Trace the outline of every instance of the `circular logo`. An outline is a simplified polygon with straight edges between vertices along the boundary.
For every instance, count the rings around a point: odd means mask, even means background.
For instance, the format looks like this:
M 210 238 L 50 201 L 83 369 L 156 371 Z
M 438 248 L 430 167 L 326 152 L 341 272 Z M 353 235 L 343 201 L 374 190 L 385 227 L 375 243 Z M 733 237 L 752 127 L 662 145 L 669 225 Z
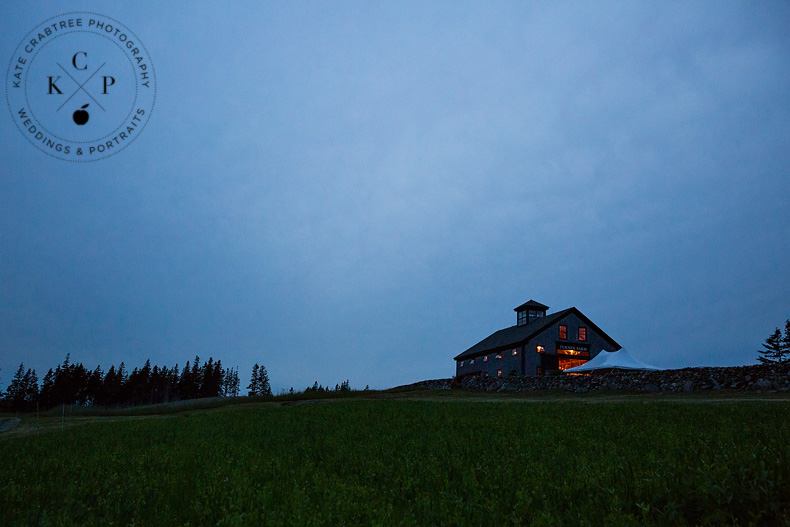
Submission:
M 139 38 L 128 28 L 116 20 L 96 13 L 72 12 L 53 17 L 40 24 L 27 34 L 16 49 L 9 65 L 6 84 L 6 96 L 12 118 L 25 138 L 40 150 L 51 156 L 70 161 L 82 162 L 102 159 L 121 151 L 138 137 L 150 118 L 156 97 L 156 76 L 150 56 Z

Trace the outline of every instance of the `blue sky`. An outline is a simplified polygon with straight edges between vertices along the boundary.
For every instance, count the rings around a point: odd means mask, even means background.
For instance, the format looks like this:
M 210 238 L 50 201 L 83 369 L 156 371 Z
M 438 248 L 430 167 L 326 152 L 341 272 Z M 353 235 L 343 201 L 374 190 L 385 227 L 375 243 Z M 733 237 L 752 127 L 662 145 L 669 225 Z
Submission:
M 352 387 L 385 387 L 454 374 L 454 356 L 496 330 L 516 323 L 513 308 L 532 297 L 556 310 L 576 306 L 639 359 L 664 367 L 752 364 L 763 339 L 790 316 L 790 179 L 790 7 L 781 2 L 512 2 L 158 2 L 26 2 L 4 7 L 0 23 L 0 58 L 8 62 L 24 34 L 45 19 L 67 11 L 94 11 L 120 20 L 142 39 L 156 67 L 157 101 L 146 129 L 131 146 L 104 161 L 76 164 L 47 157 L 27 142 L 6 112 L 0 123 L 0 386 L 5 387 L 20 361 L 44 374 L 68 354 L 88 367 L 151 362 L 168 365 L 211 356 L 247 376 L 254 361 L 267 365 L 275 390 L 350 380 Z

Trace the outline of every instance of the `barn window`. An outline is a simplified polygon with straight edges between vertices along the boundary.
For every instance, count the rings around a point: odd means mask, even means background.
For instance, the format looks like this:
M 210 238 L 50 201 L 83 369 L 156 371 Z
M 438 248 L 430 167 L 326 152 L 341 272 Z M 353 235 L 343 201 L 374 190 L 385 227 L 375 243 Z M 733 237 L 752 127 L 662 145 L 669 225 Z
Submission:
M 487 362 L 489 358 L 487 355 L 483 357 L 483 361 L 486 362 Z
M 539 353 L 543 353 L 544 351 L 544 347 L 542 346 L 537 346 L 536 350 L 538 354 Z
M 587 339 L 587 328 L 585 327 L 580 327 L 578 330 L 578 340 L 581 341 L 586 341 Z
M 470 361 L 470 365 L 474 365 L 475 363 L 475 359 L 471 359 Z
M 500 353 L 499 352 L 496 356 L 497 359 L 501 359 L 502 358 L 502 354 Z
M 497 370 L 497 376 L 501 376 L 502 374 L 502 370 Z
M 588 360 L 576 359 L 564 358 L 560 358 L 558 362 L 558 366 L 560 370 L 564 370 L 585 364 Z
M 513 349 L 512 351 L 512 355 L 514 356 L 517 355 L 518 351 L 517 349 Z
M 563 340 L 568 338 L 567 337 L 567 326 L 565 325 L 559 325 L 559 339 Z
M 527 310 L 523 310 L 518 312 L 518 322 L 517 320 L 518 326 L 526 325 L 527 321 Z

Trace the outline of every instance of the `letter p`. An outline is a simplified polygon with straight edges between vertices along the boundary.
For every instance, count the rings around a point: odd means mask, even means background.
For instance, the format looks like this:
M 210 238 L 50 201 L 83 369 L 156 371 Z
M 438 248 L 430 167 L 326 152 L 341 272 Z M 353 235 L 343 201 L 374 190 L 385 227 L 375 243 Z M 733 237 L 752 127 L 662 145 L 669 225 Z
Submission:
M 115 84 L 115 80 L 113 77 L 109 76 L 103 76 L 103 94 L 107 94 L 107 88 L 112 85 Z

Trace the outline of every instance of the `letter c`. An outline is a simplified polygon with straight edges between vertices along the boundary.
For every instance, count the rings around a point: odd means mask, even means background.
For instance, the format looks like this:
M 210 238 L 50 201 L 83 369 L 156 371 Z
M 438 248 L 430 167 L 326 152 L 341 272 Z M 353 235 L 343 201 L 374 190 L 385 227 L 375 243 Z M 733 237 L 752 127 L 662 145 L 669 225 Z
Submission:
M 81 54 L 85 56 L 87 59 L 87 53 L 82 51 L 76 53 L 73 57 L 72 62 L 75 69 L 80 70 L 87 70 L 87 64 L 85 64 L 85 67 L 81 68 L 78 67 L 76 61 L 77 56 Z

